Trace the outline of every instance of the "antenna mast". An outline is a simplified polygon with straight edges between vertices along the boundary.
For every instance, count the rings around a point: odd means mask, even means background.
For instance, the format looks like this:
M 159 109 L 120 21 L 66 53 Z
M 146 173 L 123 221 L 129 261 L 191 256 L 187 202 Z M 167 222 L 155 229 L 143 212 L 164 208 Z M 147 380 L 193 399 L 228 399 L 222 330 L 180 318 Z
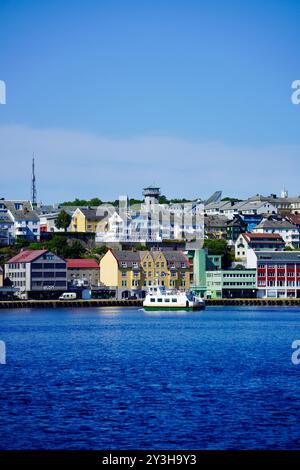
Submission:
M 37 193 L 36 186 L 35 167 L 35 160 L 34 155 L 33 153 L 32 164 L 32 169 L 31 188 L 31 198 L 32 206 L 36 206 L 37 202 Z

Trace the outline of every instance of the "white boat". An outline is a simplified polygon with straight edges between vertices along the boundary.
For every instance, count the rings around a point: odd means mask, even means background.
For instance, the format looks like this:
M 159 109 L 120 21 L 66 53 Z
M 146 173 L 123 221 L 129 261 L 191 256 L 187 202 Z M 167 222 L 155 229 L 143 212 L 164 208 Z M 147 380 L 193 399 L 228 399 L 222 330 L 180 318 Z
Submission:
M 143 303 L 143 308 L 146 310 L 201 310 L 205 308 L 205 302 L 202 298 L 195 296 L 192 292 L 188 291 L 172 290 L 168 290 L 163 286 L 154 286 L 149 288 L 147 294 Z

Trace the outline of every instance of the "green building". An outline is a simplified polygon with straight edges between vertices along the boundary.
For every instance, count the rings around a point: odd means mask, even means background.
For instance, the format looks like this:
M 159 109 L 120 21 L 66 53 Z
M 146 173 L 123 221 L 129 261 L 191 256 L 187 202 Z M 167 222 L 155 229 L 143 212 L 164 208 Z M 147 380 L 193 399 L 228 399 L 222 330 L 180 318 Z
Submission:
M 192 289 L 198 293 L 202 297 L 206 297 L 206 272 L 209 271 L 215 272 L 213 271 L 221 270 L 222 266 L 222 255 L 208 255 L 207 249 L 201 249 L 189 250 L 188 255 L 189 259 L 192 266 L 193 274 L 191 280 L 191 285 Z
M 206 271 L 206 298 L 253 298 L 257 296 L 256 285 L 256 269 L 244 269 L 242 270 L 237 269 L 233 270 Z

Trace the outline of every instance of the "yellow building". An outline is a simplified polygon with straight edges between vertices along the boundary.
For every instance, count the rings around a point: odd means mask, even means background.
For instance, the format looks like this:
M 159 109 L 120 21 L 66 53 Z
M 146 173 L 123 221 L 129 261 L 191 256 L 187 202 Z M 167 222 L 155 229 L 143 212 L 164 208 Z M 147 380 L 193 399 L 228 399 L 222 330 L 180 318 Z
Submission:
M 1 266 L 0 269 L 0 287 L 3 287 L 3 270 Z
M 109 250 L 100 261 L 100 281 L 105 285 L 111 287 L 116 287 L 128 295 L 138 291 L 146 291 L 148 287 L 157 283 L 168 288 L 185 289 L 189 289 L 190 285 L 191 270 L 189 261 L 182 251 L 157 251 L 153 252 L 147 251 L 125 251 Z
M 85 208 L 77 208 L 73 214 L 71 224 L 71 232 L 91 232 L 96 233 L 98 224 L 102 223 L 107 224 L 105 216 L 97 216 L 97 209 Z

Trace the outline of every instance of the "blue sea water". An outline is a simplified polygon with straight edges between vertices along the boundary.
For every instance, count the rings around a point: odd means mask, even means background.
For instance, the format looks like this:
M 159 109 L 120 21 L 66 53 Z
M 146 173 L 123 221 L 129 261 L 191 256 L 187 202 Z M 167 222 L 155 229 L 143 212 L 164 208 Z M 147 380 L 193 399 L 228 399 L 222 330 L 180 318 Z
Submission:
M 14 310 L 0 311 L 0 339 L 6 342 L 8 364 L 0 366 L 0 449 L 293 449 L 300 449 L 300 367 L 292 364 L 292 342 L 300 337 L 300 308 L 225 308 L 211 307 L 202 312 L 146 312 L 133 308 L 106 308 L 39 310 Z

